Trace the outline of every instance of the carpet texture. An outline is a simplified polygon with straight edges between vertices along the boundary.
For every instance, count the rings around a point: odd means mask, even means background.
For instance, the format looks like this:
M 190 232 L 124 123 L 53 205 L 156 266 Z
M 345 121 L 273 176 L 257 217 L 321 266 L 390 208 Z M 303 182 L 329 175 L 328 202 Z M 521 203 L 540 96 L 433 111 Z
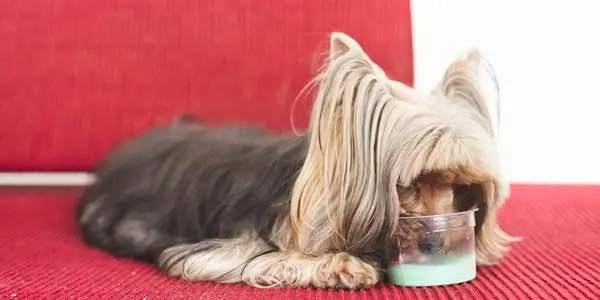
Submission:
M 598 242 L 600 235 L 600 186 L 531 186 L 519 185 L 513 187 L 513 194 L 501 213 L 500 222 L 509 233 L 524 237 L 523 241 L 514 245 L 513 250 L 501 266 L 479 268 L 477 279 L 470 283 L 438 288 L 403 288 L 381 285 L 368 290 L 344 291 L 305 289 L 258 289 L 236 284 L 220 285 L 209 283 L 189 283 L 164 277 L 149 266 L 133 261 L 115 258 L 86 246 L 79 238 L 75 225 L 73 207 L 76 199 L 75 193 L 43 191 L 0 191 L 0 299 L 256 299 L 452 299 L 600 299 L 600 249 Z

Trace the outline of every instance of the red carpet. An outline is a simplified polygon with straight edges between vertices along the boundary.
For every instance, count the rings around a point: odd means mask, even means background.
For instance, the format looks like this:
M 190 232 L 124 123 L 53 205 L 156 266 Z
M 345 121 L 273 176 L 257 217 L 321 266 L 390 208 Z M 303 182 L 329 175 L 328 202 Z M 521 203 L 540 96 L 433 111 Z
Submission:
M 370 299 L 600 299 L 600 187 L 580 186 L 514 186 L 512 197 L 503 210 L 500 221 L 508 232 L 524 237 L 524 241 L 515 245 L 510 255 L 501 266 L 480 268 L 477 279 L 471 283 L 439 288 L 399 288 L 381 285 L 373 289 L 361 291 L 342 291 L 299 289 L 262 290 L 240 285 L 217 285 L 209 283 L 188 283 L 166 278 L 148 266 L 132 261 L 115 259 L 106 254 L 89 248 L 80 241 L 73 220 L 74 195 L 47 191 L 0 191 L 0 299 Z

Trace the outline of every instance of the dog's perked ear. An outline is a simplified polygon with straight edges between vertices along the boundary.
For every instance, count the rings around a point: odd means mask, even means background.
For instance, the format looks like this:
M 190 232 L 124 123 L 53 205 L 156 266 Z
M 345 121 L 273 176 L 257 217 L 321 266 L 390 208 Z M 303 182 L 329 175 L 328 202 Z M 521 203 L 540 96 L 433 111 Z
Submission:
M 467 106 L 476 111 L 478 116 L 481 118 L 480 123 L 493 136 L 493 127 L 490 107 L 487 101 L 484 76 L 487 71 L 485 61 L 479 50 L 472 48 L 454 60 L 446 70 L 444 75 L 441 81 L 433 92 L 441 93 L 450 101 L 459 105 Z
M 330 59 L 334 59 L 339 56 L 343 55 L 350 52 L 356 53 L 358 55 L 365 55 L 365 54 L 362 48 L 354 39 L 347 35 L 343 33 L 339 32 L 333 32 L 330 38 L 330 45 L 329 49 L 330 53 Z
M 383 70 L 370 58 L 357 41 L 345 33 L 335 32 L 330 35 L 329 61 L 333 61 L 338 58 L 344 56 L 356 58 L 365 62 L 369 67 L 371 73 L 377 76 L 381 80 L 387 84 L 393 84 L 389 79 Z

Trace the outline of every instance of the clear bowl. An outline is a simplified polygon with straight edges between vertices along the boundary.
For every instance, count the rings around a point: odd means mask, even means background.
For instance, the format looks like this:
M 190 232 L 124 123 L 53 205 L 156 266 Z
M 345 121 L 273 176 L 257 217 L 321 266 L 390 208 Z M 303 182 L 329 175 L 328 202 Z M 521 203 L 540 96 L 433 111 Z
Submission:
M 476 276 L 475 233 L 474 235 L 475 217 L 476 209 L 463 212 L 436 215 L 401 217 L 399 221 L 399 231 L 398 235 L 400 250 L 398 258 L 390 262 L 388 273 L 392 283 L 399 286 L 409 286 L 414 287 L 447 285 L 461 283 L 473 280 Z

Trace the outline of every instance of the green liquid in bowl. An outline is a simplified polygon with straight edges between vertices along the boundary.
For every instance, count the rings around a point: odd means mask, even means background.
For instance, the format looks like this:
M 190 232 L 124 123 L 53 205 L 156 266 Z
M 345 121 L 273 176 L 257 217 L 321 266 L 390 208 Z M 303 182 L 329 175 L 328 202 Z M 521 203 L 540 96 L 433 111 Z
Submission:
M 435 286 L 455 284 L 466 282 L 475 279 L 476 275 L 476 258 L 474 252 L 463 256 L 447 257 L 439 258 L 423 263 L 417 263 L 399 264 L 392 266 L 388 269 L 388 273 L 392 282 L 394 285 L 412 287 Z

